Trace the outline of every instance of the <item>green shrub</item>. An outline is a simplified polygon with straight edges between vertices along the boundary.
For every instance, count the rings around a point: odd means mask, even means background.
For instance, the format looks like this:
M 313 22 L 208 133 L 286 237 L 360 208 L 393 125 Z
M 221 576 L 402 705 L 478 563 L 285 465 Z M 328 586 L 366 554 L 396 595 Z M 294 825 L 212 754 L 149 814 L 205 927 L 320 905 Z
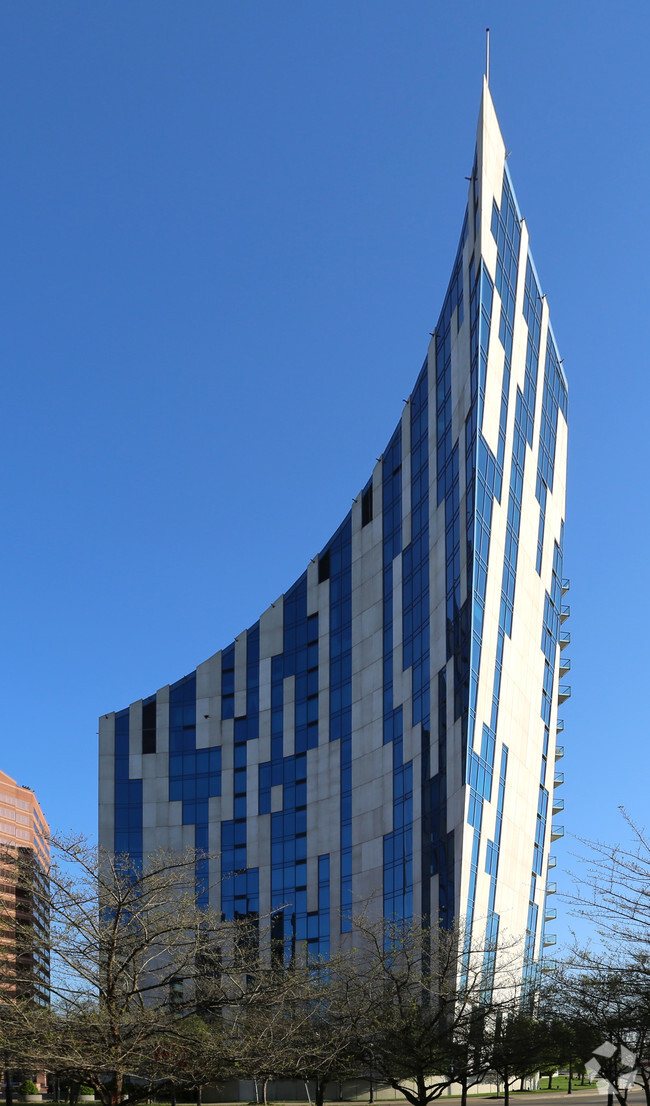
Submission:
M 79 1088 L 79 1094 L 86 1095 L 94 1095 L 94 1088 L 87 1084 L 81 1084 Z
M 23 1095 L 34 1095 L 39 1093 L 39 1090 L 36 1084 L 32 1080 L 26 1079 L 19 1087 L 19 1093 Z

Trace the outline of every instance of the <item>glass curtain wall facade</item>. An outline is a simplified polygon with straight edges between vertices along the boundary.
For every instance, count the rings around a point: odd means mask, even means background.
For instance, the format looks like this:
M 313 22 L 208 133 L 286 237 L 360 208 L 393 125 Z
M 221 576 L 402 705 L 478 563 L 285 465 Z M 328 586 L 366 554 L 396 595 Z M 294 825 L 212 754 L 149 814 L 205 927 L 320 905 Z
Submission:
M 416 384 L 387 448 L 337 531 L 295 584 L 230 645 L 174 684 L 100 721 L 100 839 L 103 847 L 139 857 L 160 847 L 195 847 L 212 855 L 197 864 L 197 895 L 230 917 L 264 914 L 289 953 L 302 943 L 314 954 L 327 954 L 350 928 L 352 915 L 370 906 L 388 917 L 466 918 L 468 930 L 525 935 L 524 977 L 532 977 L 548 935 L 550 842 L 563 831 L 551 822 L 558 783 L 558 706 L 570 693 L 559 677 L 568 670 L 563 542 L 567 433 L 567 385 L 509 174 L 504 143 L 485 81 L 465 218 L 445 300 Z

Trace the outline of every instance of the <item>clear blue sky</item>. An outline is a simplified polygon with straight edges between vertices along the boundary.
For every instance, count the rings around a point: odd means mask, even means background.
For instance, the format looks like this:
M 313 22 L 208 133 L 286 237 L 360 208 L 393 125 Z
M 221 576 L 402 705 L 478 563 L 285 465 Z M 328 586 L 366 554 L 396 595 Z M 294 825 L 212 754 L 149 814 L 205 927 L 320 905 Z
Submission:
M 492 90 L 511 157 L 510 167 L 570 383 L 570 467 L 566 568 L 572 579 L 573 699 L 566 707 L 565 826 L 577 834 L 613 838 L 622 833 L 617 804 L 644 821 L 647 805 L 648 688 L 650 603 L 648 584 L 648 232 L 649 4 L 548 0 L 544 4 L 367 0 L 139 0 L 135 3 L 13 0 L 0 7 L 0 107 L 2 254 L 0 344 L 3 369 L 2 768 L 36 790 L 52 826 L 96 830 L 96 717 L 178 678 L 234 637 L 295 579 L 341 520 L 388 440 L 422 362 L 450 271 L 466 200 L 483 70 L 485 25 L 492 27 Z

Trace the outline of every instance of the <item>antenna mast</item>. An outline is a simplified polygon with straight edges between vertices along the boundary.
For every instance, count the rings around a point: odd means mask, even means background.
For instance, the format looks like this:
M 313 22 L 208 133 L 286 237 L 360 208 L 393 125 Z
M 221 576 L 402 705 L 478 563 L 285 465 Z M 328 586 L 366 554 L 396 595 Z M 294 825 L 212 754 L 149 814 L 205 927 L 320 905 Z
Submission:
M 490 72 L 490 29 L 489 26 L 486 30 L 486 81 L 489 88 Z

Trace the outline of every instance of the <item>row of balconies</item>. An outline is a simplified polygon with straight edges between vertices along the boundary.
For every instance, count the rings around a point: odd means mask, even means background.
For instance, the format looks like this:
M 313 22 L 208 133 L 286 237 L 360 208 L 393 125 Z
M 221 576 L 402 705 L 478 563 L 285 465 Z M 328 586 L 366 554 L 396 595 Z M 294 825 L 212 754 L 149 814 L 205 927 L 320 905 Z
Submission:
M 571 669 L 571 660 L 562 653 L 571 640 L 571 634 L 567 631 L 561 629 L 559 639 L 560 651 L 559 674 L 562 679 Z M 564 703 L 571 695 L 571 689 L 570 685 L 564 684 L 560 684 L 558 690 L 558 704 Z M 562 625 L 570 616 L 570 605 L 562 604 L 560 608 L 560 618 Z M 570 581 L 567 579 L 562 579 L 562 595 L 564 596 L 568 593 L 570 586 Z
M 559 636 L 560 657 L 559 664 L 559 677 L 564 678 L 571 669 L 571 660 L 564 655 L 564 651 L 571 641 L 571 633 L 567 630 L 561 628 Z M 564 808 L 564 799 L 555 796 L 555 790 L 564 783 L 564 773 L 555 769 L 553 781 L 552 815 L 559 814 Z M 567 684 L 560 684 L 558 688 L 558 706 L 567 701 L 571 695 L 571 687 Z M 551 824 L 551 842 L 561 839 L 564 835 L 564 826 Z M 551 947 L 557 943 L 557 935 L 550 933 L 544 933 L 543 948 Z M 546 906 L 544 916 L 545 923 L 555 920 L 557 916 L 557 908 Z M 560 611 L 560 619 L 562 626 L 570 616 L 570 605 L 562 604 Z M 547 880 L 546 896 L 557 893 L 557 882 Z M 564 757 L 564 745 L 555 745 L 555 762 Z M 547 970 L 554 970 L 556 966 L 555 961 L 544 958 L 542 966 Z M 568 593 L 570 586 L 569 579 L 562 579 L 562 597 Z M 556 736 L 564 731 L 564 719 L 557 719 Z M 556 857 L 550 855 L 548 861 L 548 871 L 552 870 L 557 865 Z

